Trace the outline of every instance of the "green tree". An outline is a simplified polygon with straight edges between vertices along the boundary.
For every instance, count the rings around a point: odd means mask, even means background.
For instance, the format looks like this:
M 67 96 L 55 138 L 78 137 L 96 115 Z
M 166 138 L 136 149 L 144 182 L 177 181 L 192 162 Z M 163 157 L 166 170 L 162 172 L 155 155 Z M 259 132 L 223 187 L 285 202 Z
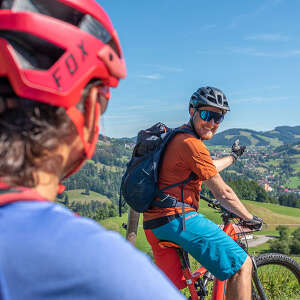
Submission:
M 270 242 L 270 251 L 272 252 L 281 253 L 287 255 L 291 252 L 290 251 L 289 245 L 287 240 L 285 241 L 278 240 L 274 240 Z
M 300 241 L 300 227 L 298 228 L 294 231 L 293 231 L 292 235 L 294 238 L 295 239 L 299 241 Z
M 293 254 L 300 254 L 300 240 L 294 240 L 290 245 L 290 253 Z
M 280 241 L 288 241 L 289 238 L 288 227 L 283 225 L 280 225 L 276 227 L 276 230 L 279 231 L 280 239 L 279 237 Z

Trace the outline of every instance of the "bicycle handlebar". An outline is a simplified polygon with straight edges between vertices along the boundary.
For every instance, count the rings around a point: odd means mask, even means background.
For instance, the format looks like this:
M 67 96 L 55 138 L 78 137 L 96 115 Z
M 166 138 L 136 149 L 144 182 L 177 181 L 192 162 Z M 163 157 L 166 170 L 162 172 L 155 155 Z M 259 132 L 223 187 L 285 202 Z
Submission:
M 221 216 L 225 224 L 229 219 L 239 219 L 239 225 L 243 227 L 248 227 L 246 228 L 251 229 L 254 231 L 260 231 L 261 229 L 262 224 L 261 222 L 260 226 L 248 223 L 250 222 L 245 220 L 244 220 L 239 216 L 230 211 L 222 205 L 221 204 L 218 200 L 213 200 L 201 194 L 200 193 L 200 198 L 208 202 L 208 206 L 219 211 L 219 212 L 223 214 Z
M 200 199 L 201 198 L 209 203 L 208 206 L 213 208 L 217 210 L 218 208 L 223 213 L 224 217 L 231 219 L 233 218 L 237 218 L 242 220 L 243 219 L 232 212 L 230 211 L 222 205 L 221 204 L 218 200 L 213 200 L 203 195 L 200 195 Z

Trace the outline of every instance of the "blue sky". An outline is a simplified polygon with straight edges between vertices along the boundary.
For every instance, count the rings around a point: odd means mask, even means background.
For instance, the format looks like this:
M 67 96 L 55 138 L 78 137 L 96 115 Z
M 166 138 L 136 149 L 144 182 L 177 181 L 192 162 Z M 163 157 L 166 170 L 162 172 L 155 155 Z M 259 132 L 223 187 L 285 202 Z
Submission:
M 252 0 L 245 1 L 189 0 L 185 1 L 167 0 L 138 1 L 134 0 L 126 1 L 102 0 L 98 1 L 110 16 L 120 38 L 127 66 L 128 76 L 122 81 L 117 89 L 113 89 L 109 107 L 101 122 L 101 133 L 111 137 L 131 137 L 136 135 L 138 131 L 160 121 L 171 127 L 176 127 L 188 121 L 188 102 L 191 95 L 199 86 L 208 85 L 220 88 L 227 96 L 231 109 L 218 131 L 233 128 L 245 128 L 261 131 L 266 131 L 282 125 L 300 125 L 300 24 L 299 20 L 300 0 Z

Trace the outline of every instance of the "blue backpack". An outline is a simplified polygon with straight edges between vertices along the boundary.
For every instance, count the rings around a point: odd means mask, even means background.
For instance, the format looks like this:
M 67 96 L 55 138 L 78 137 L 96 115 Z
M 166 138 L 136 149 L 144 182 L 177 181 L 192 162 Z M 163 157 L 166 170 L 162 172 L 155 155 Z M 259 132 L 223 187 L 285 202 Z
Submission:
M 152 206 L 163 208 L 182 206 L 184 214 L 184 207 L 189 205 L 183 202 L 184 197 L 183 190 L 186 183 L 197 178 L 197 176 L 193 173 L 185 180 L 166 187 L 160 190 L 158 188 L 158 183 L 159 169 L 166 147 L 173 137 L 178 133 L 188 133 L 198 138 L 195 134 L 192 129 L 186 128 L 177 128 L 173 129 L 168 127 L 161 123 L 157 123 L 150 128 L 145 130 L 142 130 L 138 133 L 136 146 L 133 151 L 132 157 L 122 178 L 120 192 L 120 201 L 119 205 L 120 215 L 122 206 L 124 206 L 125 202 L 133 209 L 138 212 L 144 212 Z M 169 195 L 164 193 L 166 189 L 181 185 L 181 202 Z M 154 199 L 159 197 L 160 201 Z

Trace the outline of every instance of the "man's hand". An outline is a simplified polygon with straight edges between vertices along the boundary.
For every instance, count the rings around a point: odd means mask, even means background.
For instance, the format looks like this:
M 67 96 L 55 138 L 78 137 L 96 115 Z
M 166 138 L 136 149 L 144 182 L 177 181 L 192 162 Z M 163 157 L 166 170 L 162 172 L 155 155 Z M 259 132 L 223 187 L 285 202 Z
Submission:
M 252 219 L 247 221 L 245 220 L 242 221 L 242 225 L 247 227 L 251 229 L 253 229 L 259 231 L 261 230 L 263 224 L 263 220 L 260 218 L 256 216 L 252 216 L 254 217 Z
M 239 144 L 239 139 L 238 139 L 233 143 L 230 155 L 233 157 L 234 161 L 235 161 L 241 156 L 242 156 L 246 148 L 246 146 L 242 145 L 241 147 Z

